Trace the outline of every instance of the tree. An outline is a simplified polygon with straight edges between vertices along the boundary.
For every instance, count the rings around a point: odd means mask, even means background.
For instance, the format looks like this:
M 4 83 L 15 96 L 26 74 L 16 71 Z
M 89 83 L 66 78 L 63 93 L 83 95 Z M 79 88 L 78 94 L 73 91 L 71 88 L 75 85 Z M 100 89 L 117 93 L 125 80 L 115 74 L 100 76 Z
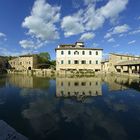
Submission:
M 50 54 L 47 52 L 43 52 L 38 55 L 38 59 L 39 63 L 49 63 L 51 58 L 50 59 Z

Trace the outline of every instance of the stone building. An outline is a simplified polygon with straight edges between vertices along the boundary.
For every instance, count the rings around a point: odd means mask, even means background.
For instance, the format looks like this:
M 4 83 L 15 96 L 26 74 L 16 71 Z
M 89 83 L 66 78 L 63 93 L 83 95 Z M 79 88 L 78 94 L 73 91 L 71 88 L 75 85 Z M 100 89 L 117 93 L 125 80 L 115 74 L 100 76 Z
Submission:
M 83 42 L 77 42 L 74 44 L 64 44 L 57 46 L 59 47 L 55 49 L 56 51 L 56 69 L 57 71 L 62 70 L 86 70 L 99 71 L 101 70 L 101 66 L 102 54 L 103 49 L 97 48 L 86 48 Z
M 109 59 L 106 61 L 102 61 L 102 71 L 105 72 L 112 72 L 127 73 L 131 73 L 140 72 L 140 57 L 138 56 L 129 55 L 125 54 L 120 54 L 110 53 L 109 55 Z
M 20 56 L 9 61 L 9 64 L 11 69 L 20 70 L 31 70 L 35 68 L 36 68 L 37 62 L 37 57 L 34 55 L 23 55 L 25 56 Z

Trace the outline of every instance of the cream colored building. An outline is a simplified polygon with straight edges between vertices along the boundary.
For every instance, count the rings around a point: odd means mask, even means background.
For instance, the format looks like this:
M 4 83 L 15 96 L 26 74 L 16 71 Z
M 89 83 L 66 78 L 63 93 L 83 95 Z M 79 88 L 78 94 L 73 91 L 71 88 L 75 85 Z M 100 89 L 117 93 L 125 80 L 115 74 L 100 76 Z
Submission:
M 67 44 L 59 45 L 58 48 L 54 49 L 56 50 L 56 69 L 57 71 L 62 70 L 86 70 L 99 71 L 101 70 L 101 66 L 102 54 L 103 49 L 97 48 L 86 48 L 83 42 L 77 42 L 74 44 Z
M 37 57 L 32 55 L 27 55 L 23 56 L 20 56 L 9 61 L 10 68 L 17 70 L 31 70 L 35 68 L 37 63 Z
M 108 61 L 102 61 L 102 71 L 105 72 L 126 72 L 128 73 L 131 67 L 131 71 L 134 71 L 135 67 L 135 65 L 139 65 L 140 65 L 140 57 L 138 56 L 129 55 L 125 54 L 119 54 L 111 53 L 110 52 Z M 139 61 L 139 64 L 138 63 Z

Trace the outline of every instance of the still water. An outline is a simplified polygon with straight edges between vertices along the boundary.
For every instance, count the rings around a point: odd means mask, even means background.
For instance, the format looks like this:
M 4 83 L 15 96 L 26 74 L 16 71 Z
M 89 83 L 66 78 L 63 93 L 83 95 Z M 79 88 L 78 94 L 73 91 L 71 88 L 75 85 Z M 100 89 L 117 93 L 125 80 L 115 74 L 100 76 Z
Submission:
M 0 75 L 0 120 L 4 121 L 7 125 L 22 135 L 25 139 L 34 140 L 140 140 L 140 80 L 126 77 L 110 76 L 102 77 L 104 76 L 92 77 L 55 77 L 51 78 L 37 77 L 18 75 Z M 0 126 L 0 136 L 2 135 L 2 129 Z M 7 140 L 0 137 L 1 139 L 0 140 Z

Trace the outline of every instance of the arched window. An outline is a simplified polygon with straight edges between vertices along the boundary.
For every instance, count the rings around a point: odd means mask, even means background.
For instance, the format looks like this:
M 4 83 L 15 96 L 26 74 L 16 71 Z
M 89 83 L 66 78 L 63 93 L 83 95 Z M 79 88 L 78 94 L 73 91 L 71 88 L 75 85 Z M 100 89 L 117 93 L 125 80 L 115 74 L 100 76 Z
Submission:
M 89 55 L 92 55 L 92 53 L 93 52 L 89 51 Z
M 75 50 L 74 55 L 79 55 L 79 53 L 80 52 L 76 51 Z
M 98 55 L 98 51 L 96 51 L 96 55 Z

